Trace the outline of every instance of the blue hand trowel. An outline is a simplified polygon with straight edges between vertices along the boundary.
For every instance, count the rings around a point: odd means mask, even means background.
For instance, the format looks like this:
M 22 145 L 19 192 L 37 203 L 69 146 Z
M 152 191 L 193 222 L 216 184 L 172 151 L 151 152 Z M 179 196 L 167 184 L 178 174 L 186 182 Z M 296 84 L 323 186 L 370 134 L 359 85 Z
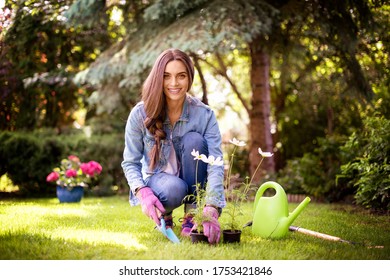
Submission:
M 160 218 L 161 226 L 158 226 L 158 228 L 162 233 L 165 236 L 171 241 L 174 243 L 180 243 L 180 241 L 171 228 L 168 228 L 167 230 L 164 218 Z

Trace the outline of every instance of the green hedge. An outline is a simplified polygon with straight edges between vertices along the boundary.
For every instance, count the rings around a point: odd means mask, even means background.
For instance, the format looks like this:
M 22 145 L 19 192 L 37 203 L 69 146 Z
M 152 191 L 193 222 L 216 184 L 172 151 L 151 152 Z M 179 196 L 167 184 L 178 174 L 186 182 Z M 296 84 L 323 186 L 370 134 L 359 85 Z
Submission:
M 103 195 L 110 195 L 119 192 L 127 191 L 127 185 L 120 165 L 122 160 L 124 140 L 121 133 L 105 135 L 97 135 L 88 137 L 83 134 L 65 135 L 61 135 L 57 136 L 52 133 L 24 132 L 0 132 L 0 176 L 6 174 L 12 181 L 14 185 L 18 185 L 20 195 L 29 196 L 44 196 L 55 193 L 54 184 L 45 182 L 47 174 L 51 172 L 54 167 L 59 166 L 61 159 L 66 157 L 71 154 L 76 155 L 83 161 L 95 160 L 101 164 L 103 168 L 102 173 L 97 182 L 97 186 L 92 186 L 86 194 Z

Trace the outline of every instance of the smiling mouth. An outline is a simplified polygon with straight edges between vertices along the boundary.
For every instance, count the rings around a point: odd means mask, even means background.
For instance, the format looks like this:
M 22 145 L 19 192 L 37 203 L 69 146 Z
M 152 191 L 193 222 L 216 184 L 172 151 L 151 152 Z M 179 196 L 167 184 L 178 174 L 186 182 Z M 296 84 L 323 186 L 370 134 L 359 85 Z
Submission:
M 180 89 L 172 89 L 170 88 L 168 89 L 169 93 L 176 94 L 177 94 L 182 90 Z

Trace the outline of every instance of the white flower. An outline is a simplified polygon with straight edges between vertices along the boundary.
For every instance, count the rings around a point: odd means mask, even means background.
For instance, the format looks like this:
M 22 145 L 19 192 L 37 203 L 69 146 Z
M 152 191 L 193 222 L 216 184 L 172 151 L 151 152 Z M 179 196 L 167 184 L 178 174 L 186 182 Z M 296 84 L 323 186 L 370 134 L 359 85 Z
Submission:
M 199 156 L 199 151 L 195 151 L 195 149 L 193 149 L 191 153 L 191 155 L 195 156 L 194 157 L 194 160 L 200 160 L 201 158 L 200 154 Z
M 200 158 L 203 162 L 208 163 L 208 157 L 206 155 L 202 154 L 201 153 Z
M 208 157 L 202 153 L 201 158 L 202 161 L 211 165 L 222 166 L 223 164 L 223 160 L 219 157 L 215 158 L 215 157 L 211 155 Z
M 258 148 L 258 150 L 259 154 L 263 157 L 272 157 L 273 155 L 273 153 L 269 152 L 264 152 L 260 149 L 262 148 Z
M 231 139 L 233 140 L 229 140 L 229 142 L 237 146 L 244 146 L 247 144 L 243 141 L 241 141 L 235 138 Z

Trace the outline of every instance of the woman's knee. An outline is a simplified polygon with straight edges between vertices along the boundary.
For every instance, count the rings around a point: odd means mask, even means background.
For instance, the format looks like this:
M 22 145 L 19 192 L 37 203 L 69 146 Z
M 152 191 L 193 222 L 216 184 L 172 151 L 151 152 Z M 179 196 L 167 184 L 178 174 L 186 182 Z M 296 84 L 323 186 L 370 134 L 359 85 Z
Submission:
M 190 150 L 192 151 L 194 149 L 198 151 L 202 151 L 202 153 L 206 153 L 207 151 L 207 143 L 205 139 L 202 135 L 197 132 L 187 132 L 182 138 L 182 145 L 184 150 Z
M 166 209 L 167 213 L 178 207 L 183 203 L 183 200 L 188 193 L 188 186 L 185 181 L 175 176 L 164 173 L 160 173 L 152 176 L 147 182 L 161 202 Z

